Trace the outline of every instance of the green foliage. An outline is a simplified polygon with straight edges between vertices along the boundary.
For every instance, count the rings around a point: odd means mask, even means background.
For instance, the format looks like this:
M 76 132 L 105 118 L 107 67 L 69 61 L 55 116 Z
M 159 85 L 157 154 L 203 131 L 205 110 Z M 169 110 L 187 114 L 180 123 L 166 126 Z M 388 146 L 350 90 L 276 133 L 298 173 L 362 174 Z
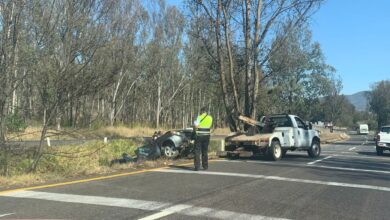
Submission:
M 318 42 L 312 42 L 310 30 L 303 26 L 296 29 L 289 34 L 286 39 L 283 37 L 277 37 L 272 46 L 274 49 L 268 65 L 268 70 L 272 75 L 271 84 L 272 90 L 271 99 L 273 99 L 272 105 L 276 105 L 279 112 L 291 113 L 296 114 L 308 119 L 312 119 L 317 112 L 313 112 L 314 106 L 319 104 L 319 98 L 328 94 L 335 69 L 325 63 L 325 59 Z
M 389 94 L 390 88 L 390 80 L 384 80 L 386 81 L 381 81 L 377 83 L 373 86 L 372 90 L 369 96 L 369 100 L 370 108 L 377 116 L 377 125 L 378 129 L 381 126 L 386 125 L 390 123 L 390 92 Z
M 103 119 L 101 118 L 96 118 L 91 124 L 91 129 L 95 130 L 101 128 L 105 126 L 105 123 Z
M 24 120 L 22 116 L 20 115 L 18 110 L 16 110 L 14 114 L 8 115 L 6 119 L 6 126 L 8 131 L 13 132 L 21 132 L 25 130 L 27 126 L 27 125 Z
M 98 173 L 103 170 L 107 169 L 112 159 L 122 158 L 122 153 L 127 153 L 131 156 L 135 156 L 134 152 L 141 143 L 138 143 L 131 140 L 114 140 L 106 144 L 99 142 L 90 142 L 82 145 L 72 146 L 64 146 L 48 149 L 39 162 L 36 172 L 43 174 L 51 174 L 63 176 L 69 176 L 92 173 Z M 22 154 L 16 154 L 9 158 L 9 175 L 14 176 L 23 174 L 26 172 L 32 161 L 32 152 L 26 152 Z

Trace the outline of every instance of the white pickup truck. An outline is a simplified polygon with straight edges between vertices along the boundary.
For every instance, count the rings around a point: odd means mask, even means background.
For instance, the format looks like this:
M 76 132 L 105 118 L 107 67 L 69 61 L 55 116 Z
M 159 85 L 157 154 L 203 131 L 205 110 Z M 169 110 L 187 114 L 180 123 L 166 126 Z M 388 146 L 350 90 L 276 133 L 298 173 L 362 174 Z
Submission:
M 217 155 L 222 156 L 235 156 L 248 157 L 258 153 L 262 153 L 272 160 L 280 160 L 289 150 L 293 151 L 297 150 L 302 151 L 307 151 L 309 156 L 313 158 L 319 157 L 321 152 L 320 139 L 318 132 L 312 129 L 311 125 L 304 123 L 304 121 L 297 116 L 285 114 L 280 114 L 261 117 L 260 122 L 244 116 L 239 116 L 239 119 L 245 123 L 251 125 L 247 132 L 234 133 L 225 138 L 225 151 L 218 152 Z
M 377 155 L 383 155 L 383 151 L 386 150 L 390 150 L 390 125 L 386 125 L 388 126 L 382 126 L 376 138 L 376 147 Z

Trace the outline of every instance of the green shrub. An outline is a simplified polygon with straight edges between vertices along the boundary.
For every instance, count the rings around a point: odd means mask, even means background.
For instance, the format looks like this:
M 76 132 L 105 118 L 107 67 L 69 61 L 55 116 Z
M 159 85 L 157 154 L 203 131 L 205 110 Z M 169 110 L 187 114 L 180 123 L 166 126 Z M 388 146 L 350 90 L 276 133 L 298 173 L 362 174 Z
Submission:
M 54 149 L 49 153 L 44 155 L 38 166 L 37 172 L 42 173 L 51 172 L 56 174 L 69 175 L 75 175 L 83 173 L 97 173 L 101 170 L 103 170 L 108 167 L 113 159 L 122 158 L 122 154 L 126 153 L 131 156 L 135 155 L 134 151 L 139 146 L 131 140 L 114 140 L 106 144 L 100 142 L 90 142 L 82 145 L 74 146 L 64 146 Z
M 92 121 L 91 125 L 91 129 L 96 130 L 105 126 L 105 124 L 104 120 L 100 117 Z
M 20 115 L 18 110 L 16 110 L 14 114 L 8 115 L 6 119 L 6 126 L 8 130 L 8 131 L 13 132 L 21 132 L 25 130 L 27 126 L 27 125 L 24 120 L 22 116 Z

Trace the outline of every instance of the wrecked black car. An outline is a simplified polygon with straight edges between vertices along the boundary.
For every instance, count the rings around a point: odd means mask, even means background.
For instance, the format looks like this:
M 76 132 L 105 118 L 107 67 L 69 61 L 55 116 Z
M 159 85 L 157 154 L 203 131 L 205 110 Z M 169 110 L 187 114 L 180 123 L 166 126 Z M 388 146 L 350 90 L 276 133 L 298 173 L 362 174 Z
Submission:
M 169 131 L 163 134 L 159 131 L 157 131 L 153 134 L 152 138 L 147 138 L 145 145 L 140 147 L 135 150 L 136 157 L 133 158 L 129 157 L 127 153 L 123 153 L 122 158 L 112 160 L 110 165 L 149 160 L 155 160 L 161 157 L 169 159 L 174 159 L 180 157 L 194 158 L 194 136 L 192 127 L 187 129 L 175 130 Z
M 160 132 L 155 132 L 152 138 L 154 143 L 160 148 L 161 156 L 167 158 L 171 159 L 179 157 L 189 157 L 193 156 L 193 128 L 185 128 L 187 129 L 175 130 L 169 131 L 163 134 Z

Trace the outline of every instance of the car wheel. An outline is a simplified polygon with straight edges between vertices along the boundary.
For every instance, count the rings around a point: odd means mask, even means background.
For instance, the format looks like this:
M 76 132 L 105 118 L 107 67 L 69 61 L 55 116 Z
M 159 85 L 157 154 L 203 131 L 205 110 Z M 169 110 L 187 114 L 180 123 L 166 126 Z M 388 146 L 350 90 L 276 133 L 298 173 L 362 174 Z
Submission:
M 268 149 L 268 153 L 267 151 L 268 157 L 269 159 L 275 161 L 280 160 L 282 156 L 282 151 L 281 146 L 279 141 L 272 141 L 271 145 Z
M 313 140 L 312 144 L 309 150 L 308 151 L 308 155 L 313 158 L 316 158 L 320 156 L 321 151 L 320 142 L 317 140 Z
M 167 143 L 163 145 L 161 149 L 162 156 L 169 159 L 173 159 L 177 157 L 179 153 L 179 152 L 175 146 L 171 143 Z
M 383 153 L 383 149 L 376 148 L 377 155 L 379 156 L 383 156 L 384 154 Z

